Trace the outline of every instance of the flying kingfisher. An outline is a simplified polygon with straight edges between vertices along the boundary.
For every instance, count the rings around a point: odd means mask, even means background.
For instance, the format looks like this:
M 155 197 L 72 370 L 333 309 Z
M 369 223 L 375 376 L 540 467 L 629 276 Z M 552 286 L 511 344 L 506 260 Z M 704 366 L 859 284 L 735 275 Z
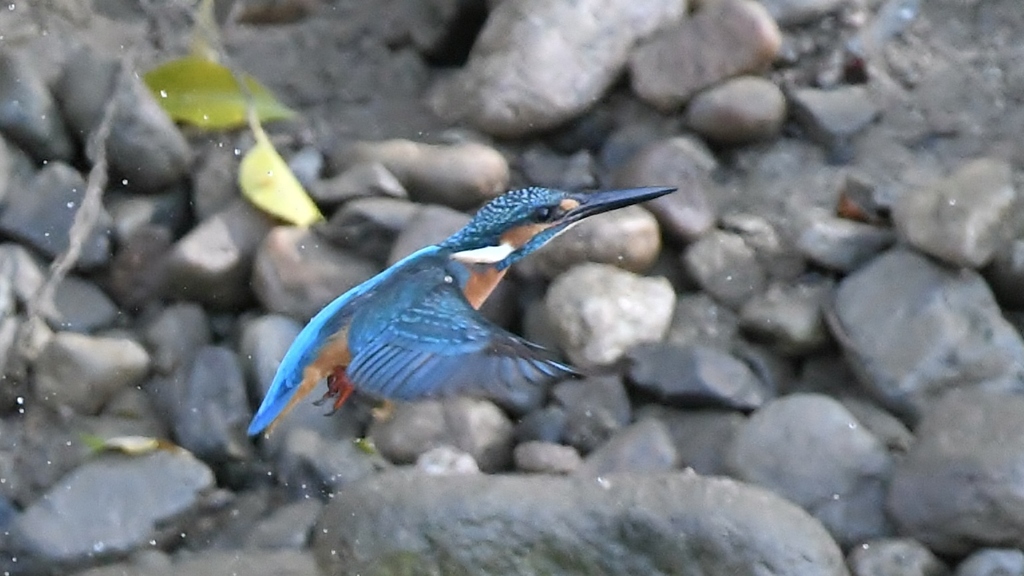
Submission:
M 652 187 L 585 193 L 576 193 L 534 186 L 509 192 L 486 203 L 466 226 L 441 243 L 421 249 L 335 299 L 312 318 L 290 346 L 261 405 L 247 430 L 253 436 L 269 428 L 326 377 L 327 390 L 321 402 L 333 397 L 333 410 L 337 410 L 355 389 L 386 399 L 407 400 L 463 394 L 480 395 L 501 391 L 511 398 L 519 391 L 577 373 L 573 368 L 554 359 L 548 351 L 495 325 L 476 312 L 512 265 L 586 217 L 669 194 L 676 188 Z

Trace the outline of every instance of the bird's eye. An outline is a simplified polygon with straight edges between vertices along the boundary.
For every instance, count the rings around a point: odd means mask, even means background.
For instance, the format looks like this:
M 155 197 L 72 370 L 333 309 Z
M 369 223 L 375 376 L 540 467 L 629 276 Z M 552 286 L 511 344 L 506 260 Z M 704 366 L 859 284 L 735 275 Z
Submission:
M 559 207 L 549 206 L 540 206 L 534 210 L 534 219 L 538 222 L 543 223 L 552 222 L 559 219 L 562 216 L 563 212 Z

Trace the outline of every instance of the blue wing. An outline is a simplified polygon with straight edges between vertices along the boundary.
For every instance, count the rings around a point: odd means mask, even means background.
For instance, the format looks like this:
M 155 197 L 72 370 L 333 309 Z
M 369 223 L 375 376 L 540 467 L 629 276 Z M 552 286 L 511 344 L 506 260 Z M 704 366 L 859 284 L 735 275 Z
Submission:
M 482 317 L 464 297 L 458 272 L 447 266 L 434 264 L 406 269 L 401 287 L 375 293 L 373 306 L 362 307 L 353 315 L 348 334 L 350 350 L 353 356 L 347 372 L 349 379 L 360 389 L 383 397 L 404 400 L 460 394 L 481 395 L 502 399 L 513 399 L 532 392 L 537 385 L 576 374 L 574 369 L 553 359 L 546 350 L 506 331 Z
M 267 428 L 282 412 L 297 392 L 303 377 L 303 369 L 317 358 L 324 345 L 333 337 L 344 329 L 356 308 L 353 304 L 370 297 L 394 274 L 400 271 L 411 262 L 424 258 L 429 259 L 440 250 L 437 246 L 431 246 L 413 253 L 382 273 L 351 289 L 334 300 L 315 315 L 299 333 L 284 356 L 266 396 L 250 424 L 247 434 L 255 435 Z

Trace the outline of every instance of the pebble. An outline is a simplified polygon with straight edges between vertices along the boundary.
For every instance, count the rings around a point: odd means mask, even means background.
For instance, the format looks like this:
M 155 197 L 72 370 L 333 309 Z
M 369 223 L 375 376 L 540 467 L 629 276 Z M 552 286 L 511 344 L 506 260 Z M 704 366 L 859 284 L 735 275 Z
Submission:
M 179 392 L 185 385 L 197 351 L 211 342 L 212 338 L 208 317 L 200 306 L 192 303 L 171 304 L 159 313 L 144 330 L 144 341 L 151 355 L 151 365 L 155 375 L 143 386 L 168 428 L 174 428 L 174 416 L 180 408 Z
M 742 145 L 777 137 L 786 118 L 786 103 L 785 96 L 775 83 L 757 76 L 741 76 L 724 82 L 694 96 L 686 109 L 686 122 L 690 128 L 711 142 L 724 145 Z
M 246 548 L 271 549 L 293 549 L 297 550 L 305 548 L 308 544 L 311 531 L 323 509 L 323 505 L 318 499 L 296 501 L 280 507 L 267 517 L 261 520 L 253 527 L 246 544 Z
M 464 213 L 448 207 L 437 205 L 425 205 L 419 207 L 408 220 L 392 244 L 387 260 L 389 266 L 399 261 L 403 258 L 426 246 L 439 243 L 469 223 L 471 217 Z
M 410 223 L 420 210 L 426 208 L 407 200 L 385 197 L 369 197 L 355 199 L 347 202 L 331 216 L 326 223 L 317 227 L 316 232 L 333 243 L 358 255 L 384 265 L 398 236 L 409 227 Z
M 706 4 L 692 16 L 681 20 L 654 35 L 631 53 L 629 65 L 631 85 L 634 92 L 644 100 L 664 111 L 671 111 L 686 103 L 697 93 L 734 76 L 765 70 L 773 62 L 781 47 L 782 39 L 777 24 L 760 3 L 747 0 L 725 0 Z
M 513 427 L 507 416 L 490 401 L 465 398 L 448 399 L 396 404 L 392 415 L 388 419 L 373 421 L 367 434 L 382 456 L 397 464 L 410 464 L 415 462 L 421 455 L 438 446 L 449 446 L 457 448 L 470 454 L 484 472 L 492 472 L 504 469 L 511 463 Z
M 198 155 L 196 164 L 192 171 L 191 204 L 196 219 L 201 222 L 224 210 L 240 197 L 238 182 L 238 172 L 242 156 L 237 150 L 235 142 L 229 140 L 205 147 Z
M 521 168 L 527 181 L 535 185 L 565 190 L 576 190 L 593 189 L 599 186 L 596 174 L 597 168 L 594 156 L 587 150 L 580 150 L 569 156 L 561 156 L 541 146 L 535 146 L 524 151 L 520 157 Z
M 720 226 L 723 230 L 739 235 L 748 247 L 753 249 L 757 259 L 771 278 L 786 281 L 797 281 L 805 270 L 805 264 L 771 222 L 765 216 L 746 212 L 730 212 L 723 215 L 720 220 Z
M 648 574 L 654 565 L 662 573 L 755 574 L 753 567 L 771 566 L 778 575 L 846 576 L 842 553 L 820 524 L 794 505 L 766 491 L 723 478 L 708 478 L 681 472 L 603 477 L 540 475 L 497 476 L 469 475 L 430 477 L 408 472 L 393 472 L 366 479 L 333 497 L 314 530 L 313 552 L 325 573 L 350 576 L 375 572 L 392 573 L 410 565 L 427 573 L 459 572 L 482 575 L 508 573 L 509 547 L 531 551 L 529 563 L 517 565 L 516 574 L 533 575 L 546 574 L 553 565 L 559 573 L 582 574 L 597 566 L 605 574 Z M 679 526 L 686 526 L 686 546 L 679 546 Z M 573 550 L 570 568 L 566 568 L 565 550 Z
M 19 193 L 10 194 L 7 199 L 7 205 L 0 217 L 0 231 L 29 245 L 51 259 L 67 250 L 69 243 L 69 232 L 75 215 L 84 198 L 86 184 L 80 173 L 70 166 L 59 161 L 53 161 L 44 166 Z M 85 238 L 80 256 L 77 262 L 79 268 L 90 269 L 105 265 L 110 259 L 111 244 L 109 236 L 111 220 L 105 210 L 100 209 L 96 228 Z
M 717 161 L 705 145 L 691 137 L 680 136 L 654 141 L 640 148 L 613 176 L 614 185 L 619 188 L 646 186 L 652 184 L 678 187 L 677 191 L 650 201 L 644 204 L 656 217 L 660 226 L 669 237 L 677 241 L 692 242 L 713 227 L 715 222 L 715 210 L 710 198 L 718 189 L 712 178 L 712 173 L 719 167 Z
M 0 51 L 0 132 L 32 156 L 36 162 L 71 161 L 76 152 L 54 100 L 44 81 L 21 54 L 6 49 Z
M 652 418 L 659 420 L 665 427 L 675 447 L 680 467 L 689 468 L 698 474 L 705 476 L 723 476 L 728 474 L 726 463 L 726 455 L 736 435 L 747 419 L 742 413 L 732 411 L 708 409 L 694 410 L 680 410 L 666 407 L 656 404 L 650 404 L 637 411 L 637 421 Z
M 720 407 L 750 411 L 760 406 L 769 398 L 765 387 L 746 364 L 724 351 L 701 345 L 682 347 L 666 343 L 641 344 L 629 352 L 628 357 L 631 361 L 629 372 L 629 381 L 637 391 L 647 394 L 666 404 L 687 408 Z
M 317 573 L 317 567 L 312 555 L 305 551 L 289 550 L 260 550 L 256 549 L 234 550 L 208 549 L 182 555 L 173 563 L 161 553 L 153 551 L 133 555 L 130 563 L 113 564 L 81 572 L 81 576 L 157 576 L 190 575 L 225 576 L 243 574 L 250 576 L 306 576 Z
M 275 428 L 270 438 L 281 438 L 276 454 L 274 470 L 277 482 L 296 498 L 309 498 L 318 499 L 331 496 L 352 483 L 389 467 L 388 463 L 379 455 L 366 452 L 355 444 L 353 435 L 344 438 L 328 437 L 323 436 L 313 429 L 299 426 L 291 426 L 283 430 Z M 317 418 L 321 420 L 342 421 L 343 417 Z M 297 420 L 297 414 L 290 419 Z M 288 423 L 288 418 L 282 424 Z
M 101 337 L 69 332 L 57 332 L 34 362 L 34 393 L 40 401 L 53 408 L 68 407 L 81 414 L 96 414 L 110 398 L 122 389 L 139 384 L 149 372 L 150 356 L 138 342 L 125 337 Z
M 121 313 L 107 295 L 96 284 L 72 275 L 64 278 L 56 287 L 53 298 L 54 307 L 52 314 L 46 313 L 48 324 L 55 330 L 63 330 L 77 332 L 91 332 L 111 326 Z
M 817 20 L 828 14 L 837 12 L 849 4 L 850 0 L 760 0 L 774 19 L 782 26 L 788 26 L 804 24 Z
M 203 463 L 185 451 L 162 450 L 136 457 L 113 455 L 97 457 L 73 471 L 20 515 L 15 524 L 16 539 L 32 554 L 48 561 L 74 565 L 96 555 L 121 554 L 143 549 L 159 532 L 180 533 L 186 526 L 189 511 L 195 511 L 203 495 L 214 487 L 215 476 Z
M 789 95 L 791 112 L 796 121 L 806 130 L 810 139 L 827 148 L 831 149 L 847 140 L 865 128 L 878 117 L 880 111 L 877 105 L 873 102 L 867 89 L 862 86 L 847 86 L 829 90 L 814 88 L 803 88 L 795 90 Z
M 104 285 L 116 302 L 124 309 L 130 311 L 137 311 L 165 293 L 167 283 L 166 260 L 172 246 L 172 233 L 166 227 L 155 225 L 146 225 L 135 230 L 120 242 L 109 268 L 107 277 Z
M 166 260 L 167 288 L 170 296 L 177 299 L 199 302 L 213 310 L 231 310 L 243 307 L 253 300 L 251 284 L 253 259 L 262 241 L 274 226 L 274 220 L 257 209 L 246 200 L 238 199 L 224 209 L 201 222 L 175 243 Z
M 381 161 L 365 161 L 353 164 L 339 174 L 328 179 L 313 181 L 308 188 L 309 195 L 319 204 L 328 207 L 346 203 L 356 199 L 377 198 L 386 198 L 403 199 L 408 197 L 408 193 L 403 185 L 398 179 Z
M 451 144 L 429 144 L 405 140 L 390 140 L 378 142 L 359 142 L 343 150 L 336 161 L 337 167 L 346 168 L 368 162 L 380 163 L 397 178 L 412 200 L 422 203 L 435 203 L 458 209 L 466 209 L 476 207 L 506 191 L 509 180 L 509 166 L 503 155 L 492 147 L 474 142 Z
M 803 256 L 816 265 L 832 270 L 845 273 L 852 272 L 895 243 L 896 237 L 892 230 L 878 226 L 823 214 L 815 214 L 809 223 L 800 234 L 796 242 L 796 247 Z
M 534 442 L 557 443 L 565 437 L 567 427 L 568 417 L 565 409 L 556 405 L 548 405 L 525 414 L 516 424 L 514 436 L 517 442 L 522 443 Z
M 518 444 L 513 451 L 513 458 L 516 469 L 522 472 L 545 474 L 569 474 L 580 468 L 582 461 L 579 453 L 575 448 L 551 442 L 531 441 Z
M 107 191 L 104 195 L 104 203 L 112 217 L 114 237 L 118 245 L 125 242 L 135 231 L 148 226 L 159 226 L 167 229 L 176 235 L 184 234 L 193 224 L 193 210 L 190 197 L 184 185 L 174 185 L 164 191 L 145 195 L 132 193 L 121 189 Z
M 418 456 L 415 463 L 415 468 L 428 475 L 473 474 L 477 474 L 481 472 L 479 467 L 472 455 L 451 446 L 438 446 L 423 453 Z
M 205 346 L 197 350 L 188 376 L 177 393 L 178 401 L 173 414 L 173 430 L 178 444 L 206 461 L 219 463 L 234 459 L 239 460 L 249 456 L 252 449 L 245 432 L 252 414 L 248 404 L 244 378 L 238 357 L 233 350 L 220 346 Z
M 834 289 L 830 282 L 805 283 L 793 285 L 773 284 L 763 293 L 756 295 L 745 303 L 740 312 L 739 327 L 752 340 L 767 344 L 771 349 L 787 355 L 804 355 L 820 349 L 828 342 L 828 333 L 822 311 Z
M 891 576 L 897 574 L 901 576 L 949 576 L 951 572 L 947 566 L 921 543 L 909 538 L 893 538 L 868 541 L 856 547 L 849 553 L 847 561 L 853 576 Z
M 955 572 L 955 576 L 1016 576 L 1024 574 L 1024 551 L 1006 548 L 1002 549 L 996 548 L 986 548 L 973 553 L 960 563 Z
M 555 238 L 517 265 L 517 271 L 527 277 L 553 278 L 573 266 L 588 262 L 611 265 L 636 273 L 643 273 L 652 267 L 661 249 L 661 236 L 657 220 L 651 213 L 639 206 L 629 206 L 590 217 Z
M 607 442 L 589 454 L 580 467 L 576 470 L 576 474 L 583 476 L 600 477 L 615 473 L 634 474 L 653 474 L 672 470 L 677 467 L 678 457 L 674 444 L 665 427 L 658 419 L 644 419 L 616 432 Z
M 556 406 L 560 407 L 564 415 L 563 436 L 552 440 L 563 440 L 584 454 L 591 452 L 606 442 L 614 433 L 628 424 L 631 419 L 631 405 L 624 385 L 619 376 L 608 375 L 561 382 L 553 388 L 551 394 Z
M 952 270 L 904 248 L 896 248 L 875 259 L 842 281 L 836 292 L 830 326 L 863 385 L 889 410 L 913 424 L 931 399 L 951 388 L 987 386 L 1021 390 L 1024 379 L 1024 341 L 1003 316 L 986 284 L 978 274 L 969 270 Z
M 683 347 L 698 344 L 727 350 L 731 348 L 738 333 L 738 315 L 730 309 L 718 303 L 706 293 L 698 292 L 679 295 L 670 326 L 664 342 Z
M 628 349 L 640 343 L 662 340 L 668 329 L 676 296 L 671 285 L 666 278 L 642 277 L 609 265 L 589 263 L 578 265 L 557 277 L 550 286 L 545 298 L 545 304 L 561 348 L 572 363 L 584 367 L 610 364 L 621 358 Z
M 298 227 L 278 226 L 269 232 L 257 250 L 253 266 L 252 287 L 259 301 L 266 310 L 304 320 L 309 318 L 341 294 L 374 276 L 380 270 L 375 264 L 333 246 L 310 231 Z
M 983 273 L 998 302 L 1002 307 L 1017 311 L 1024 310 L 1024 291 L 1018 290 L 1024 281 L 1024 239 L 1015 239 L 1003 245 L 995 254 L 989 266 L 984 269 Z
M 906 191 L 896 202 L 893 208 L 893 219 L 900 238 L 919 250 L 956 266 L 978 268 L 988 263 L 999 249 L 1009 242 L 1016 227 L 1018 196 L 1013 184 L 1011 167 L 1006 161 L 987 158 L 982 158 L 968 162 L 951 175 L 930 185 Z
M 721 303 L 733 309 L 738 309 L 755 295 L 763 291 L 767 283 L 767 273 L 759 261 L 755 250 L 747 244 L 739 234 L 715 229 L 685 249 L 683 256 L 683 262 L 688 272 L 701 288 Z
M 1024 453 L 1024 398 L 1018 393 L 1004 393 L 976 389 L 951 391 L 929 406 L 916 430 L 917 441 L 897 466 L 889 488 L 888 510 L 901 534 L 916 539 L 938 555 L 962 556 L 982 546 L 1024 548 L 1024 501 L 1006 496 L 1024 491 L 1024 482 L 1018 472 Z
M 754 413 L 737 433 L 727 457 L 728 466 L 736 478 L 763 486 L 804 507 L 822 522 L 841 545 L 848 546 L 865 540 L 889 535 L 893 531 L 886 517 L 886 487 L 892 471 L 893 462 L 884 445 L 868 431 L 838 402 L 830 397 L 814 394 L 793 394 L 770 401 Z
M 869 400 L 850 396 L 838 398 L 843 405 L 856 419 L 862 425 L 882 442 L 892 453 L 905 453 L 915 441 L 913 434 L 902 421 Z M 845 387 L 851 382 L 839 382 L 840 386 Z
M 620 76 L 634 44 L 661 27 L 680 18 L 687 10 L 684 0 L 589 0 L 569 3 L 552 3 L 545 0 L 519 0 L 499 3 L 489 15 L 471 50 L 467 64 L 452 77 L 438 84 L 427 98 L 434 111 L 447 121 L 467 121 L 475 127 L 494 136 L 516 137 L 556 127 L 588 110 Z

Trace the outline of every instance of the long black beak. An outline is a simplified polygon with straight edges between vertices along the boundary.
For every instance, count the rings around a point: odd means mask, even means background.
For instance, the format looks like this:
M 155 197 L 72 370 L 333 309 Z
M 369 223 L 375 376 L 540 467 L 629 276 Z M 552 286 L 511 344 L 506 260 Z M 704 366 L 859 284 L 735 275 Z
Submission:
M 578 221 L 587 217 L 656 198 L 678 190 L 674 187 L 644 187 L 638 188 L 572 194 L 570 198 L 579 202 L 579 206 L 568 211 L 565 217 L 565 221 L 572 222 Z

